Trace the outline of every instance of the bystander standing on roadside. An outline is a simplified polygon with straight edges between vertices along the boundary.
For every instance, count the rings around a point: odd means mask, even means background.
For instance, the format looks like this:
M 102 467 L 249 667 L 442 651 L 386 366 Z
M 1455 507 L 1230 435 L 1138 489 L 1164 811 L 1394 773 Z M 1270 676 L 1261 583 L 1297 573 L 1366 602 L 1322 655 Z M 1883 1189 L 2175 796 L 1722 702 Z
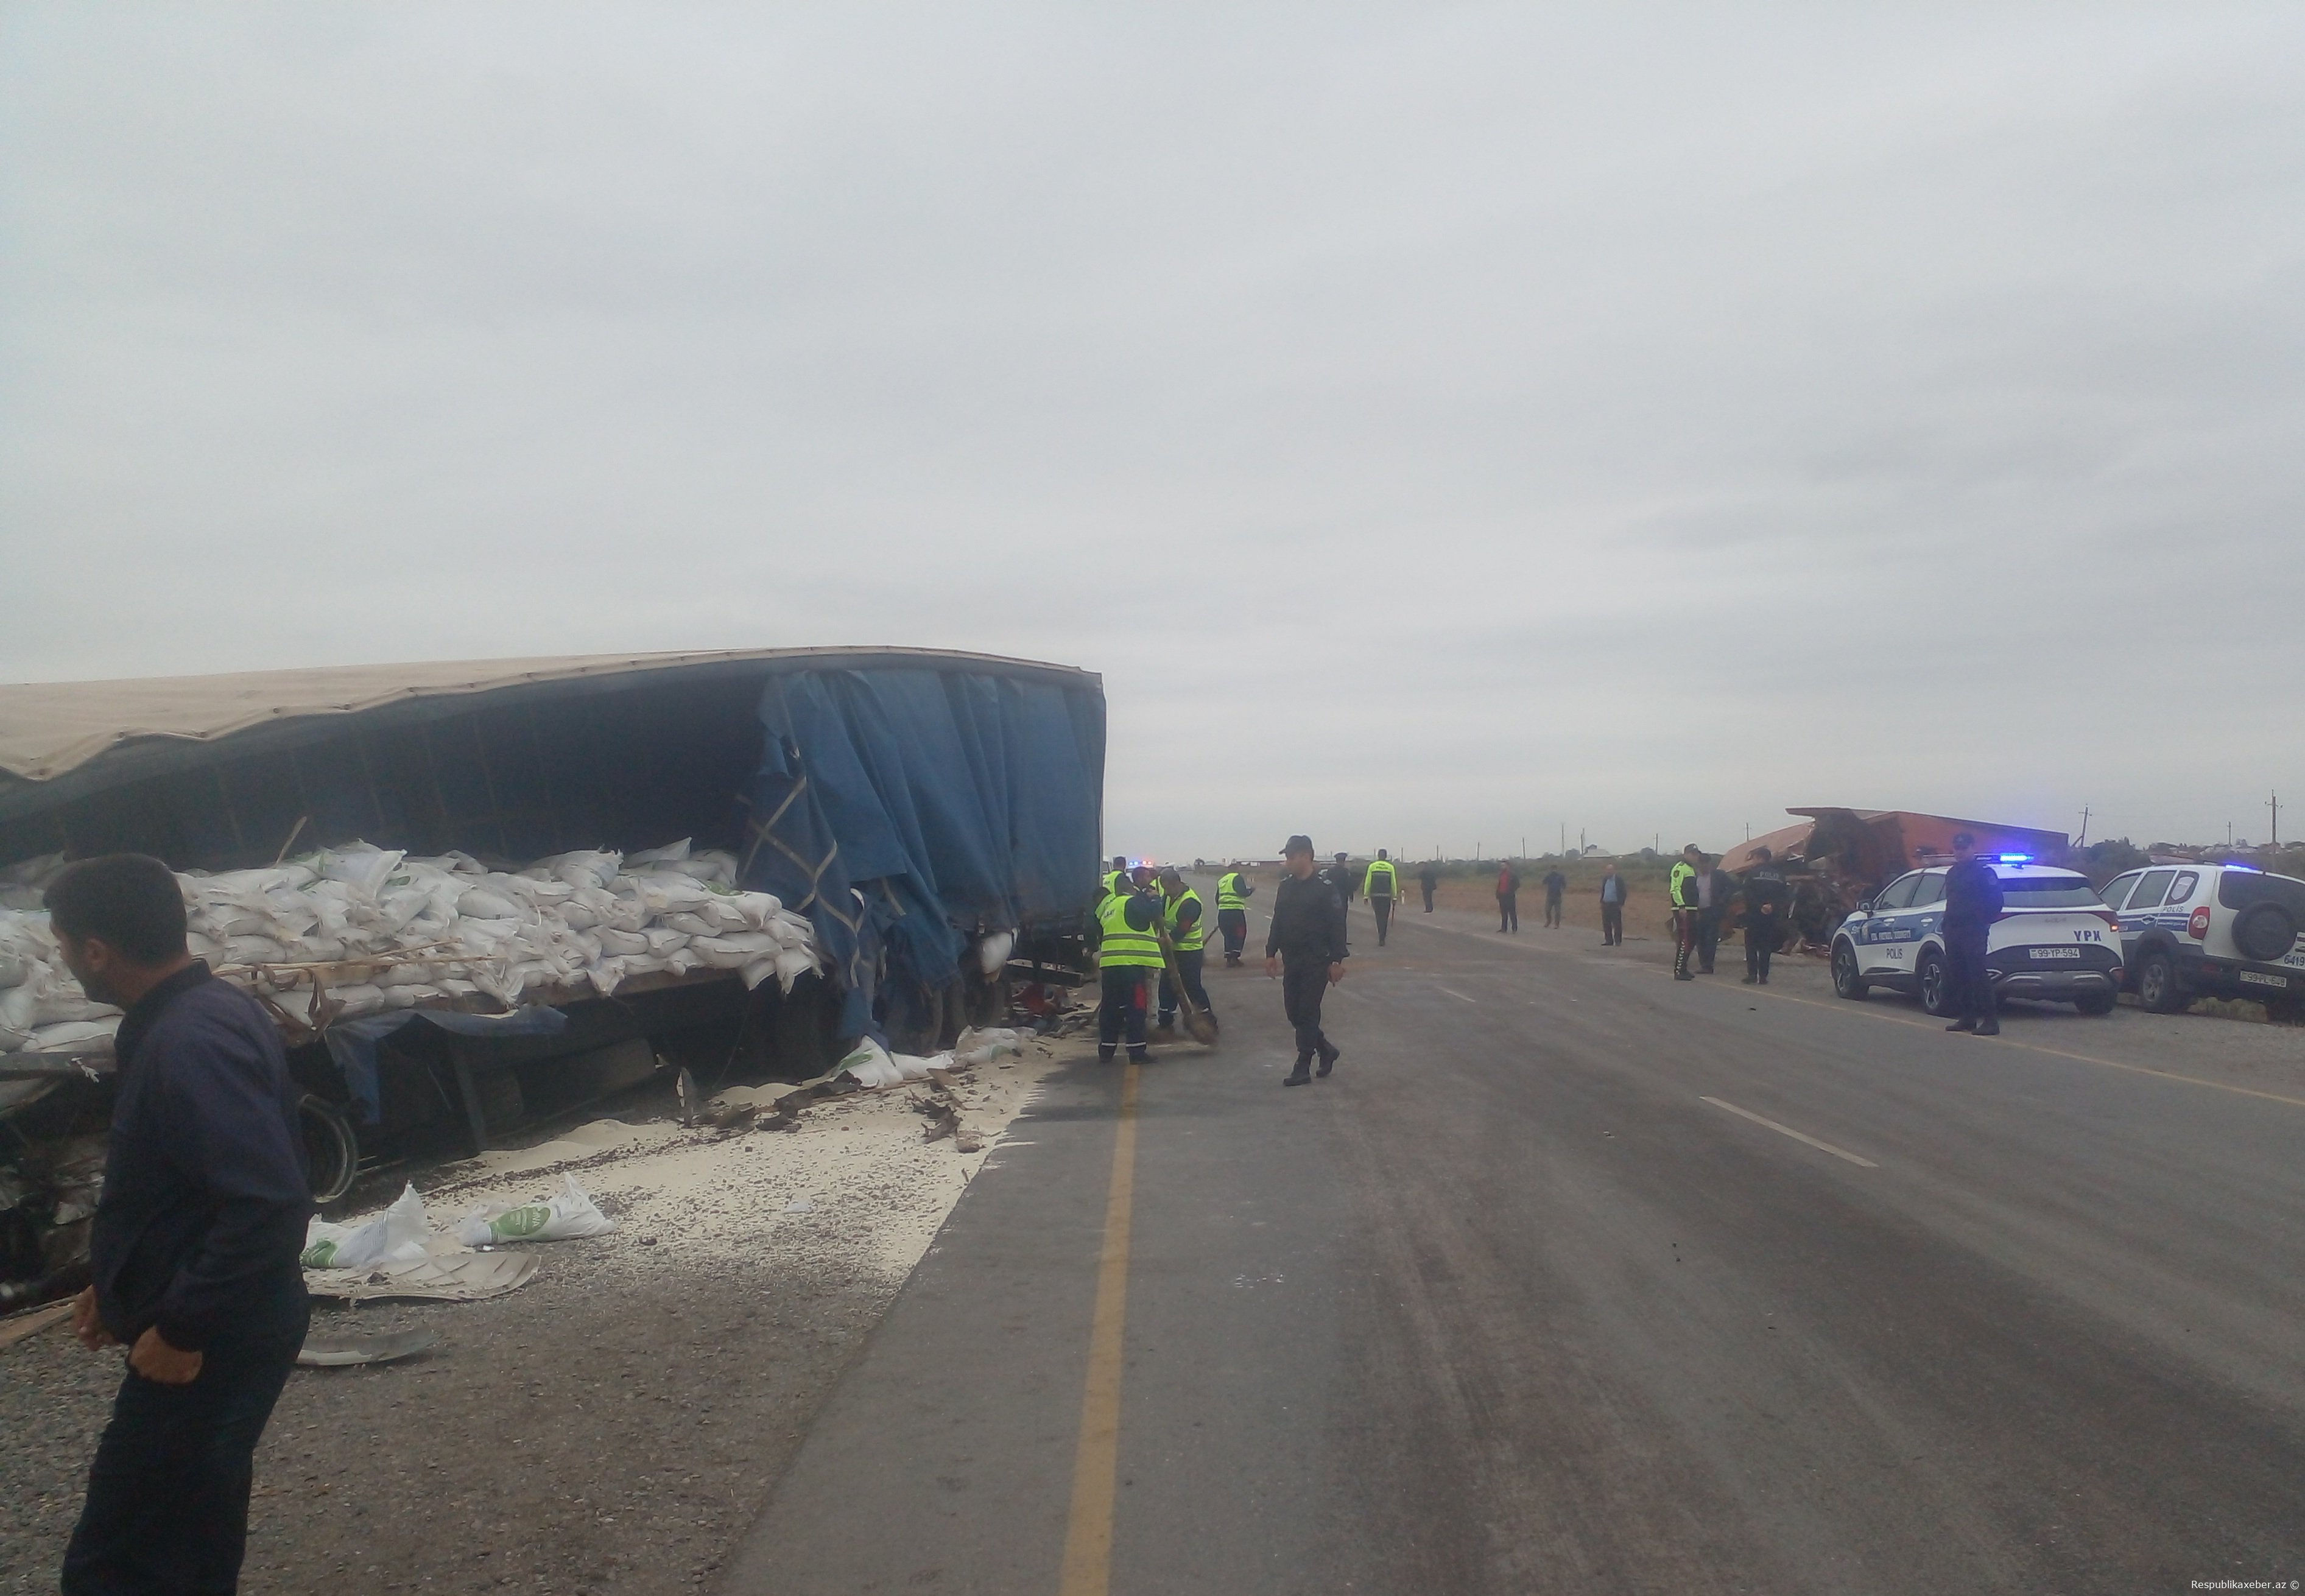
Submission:
M 1942 926 L 1949 975 L 1960 1016 L 1945 1029 L 1988 1036 L 1999 1033 L 1995 999 L 1986 964 L 1991 929 L 2003 907 L 2004 894 L 1997 872 L 1978 855 L 1974 836 L 1963 831 L 1952 840 L 1956 862 L 1947 871 Z
M 1566 875 L 1556 866 L 1548 870 L 1542 882 L 1544 891 L 1544 923 L 1548 929 L 1560 929 L 1562 923 L 1563 898 L 1567 884 Z
M 1518 893 L 1521 880 L 1508 861 L 1501 865 L 1495 886 L 1501 917 L 1500 932 L 1517 932 L 1518 928 Z
M 1620 946 L 1623 939 L 1623 915 L 1626 899 L 1625 882 L 1612 860 L 1606 863 L 1599 889 L 1599 896 L 1603 946 Z
M 60 1585 L 64 1596 L 235 1590 L 245 1549 L 253 1455 L 305 1337 L 310 1305 L 299 1261 L 311 1206 L 294 1086 L 276 1025 L 256 1001 L 190 955 L 182 889 L 167 865 L 151 857 L 123 853 L 72 864 L 47 889 L 47 904 L 64 961 L 91 999 L 125 1009 L 115 1041 L 118 1081 L 102 1195 L 89 1233 L 92 1282 L 74 1304 L 73 1330 L 85 1347 L 127 1346 L 126 1371 L 90 1470 L 85 1506 L 64 1556 Z
M 1764 846 L 1754 850 L 1754 861 L 1744 875 L 1741 886 L 1745 906 L 1742 926 L 1748 970 L 1743 984 L 1768 984 L 1771 959 L 1787 920 L 1790 899 L 1790 887 L 1782 872 L 1774 866 L 1773 850 Z
M 1434 894 L 1439 878 L 1438 868 L 1433 863 L 1428 862 L 1421 868 L 1418 878 L 1422 892 L 1423 912 L 1429 914 L 1434 911 Z
M 1703 855 L 1698 862 L 1700 903 L 1697 930 L 1697 963 L 1699 974 L 1714 974 L 1721 929 L 1738 885 L 1734 877 L 1721 868 L 1721 855 Z
M 1314 851 L 1308 836 L 1292 835 L 1283 848 L 1287 871 L 1276 889 L 1266 947 L 1266 973 L 1282 980 L 1285 1011 L 1295 1032 L 1297 1056 L 1294 1068 L 1283 1085 L 1297 1086 L 1311 1081 L 1310 1065 L 1317 1054 L 1320 1076 L 1329 1075 L 1341 1052 L 1324 1035 L 1321 1011 L 1326 988 L 1342 980 L 1348 955 L 1346 910 L 1332 884 L 1314 867 Z

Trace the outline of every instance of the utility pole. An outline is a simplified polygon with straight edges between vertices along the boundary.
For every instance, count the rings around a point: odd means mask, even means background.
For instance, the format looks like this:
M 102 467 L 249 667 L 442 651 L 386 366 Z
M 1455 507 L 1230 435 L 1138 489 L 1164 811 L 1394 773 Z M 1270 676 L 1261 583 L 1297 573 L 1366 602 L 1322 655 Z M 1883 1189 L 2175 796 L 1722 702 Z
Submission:
M 2089 820 L 2091 817 L 2091 809 L 2086 805 L 2080 814 L 2083 823 L 2076 847 L 2085 847 Z
M 2270 845 L 2274 849 L 2278 849 L 2278 814 L 2280 806 L 2276 791 L 2273 791 L 2267 805 L 2271 811 L 2271 831 Z

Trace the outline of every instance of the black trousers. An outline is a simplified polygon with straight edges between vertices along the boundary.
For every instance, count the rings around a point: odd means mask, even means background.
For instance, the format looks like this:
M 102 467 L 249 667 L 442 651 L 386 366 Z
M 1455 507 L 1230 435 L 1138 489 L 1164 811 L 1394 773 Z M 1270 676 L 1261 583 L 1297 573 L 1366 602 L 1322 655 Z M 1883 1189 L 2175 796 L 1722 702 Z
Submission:
M 1778 928 L 1773 923 L 1756 925 L 1748 922 L 1743 931 L 1748 974 L 1765 981 L 1769 973 L 1771 958 L 1777 942 Z
M 1547 894 L 1544 905 L 1545 925 L 1551 928 L 1558 928 L 1561 925 L 1563 903 L 1561 896 Z
M 1213 1011 L 1203 983 L 1205 949 L 1180 950 L 1173 954 L 1185 992 L 1202 1011 L 1213 1018 Z M 1163 969 L 1159 986 L 1158 1006 L 1160 1023 L 1165 1026 L 1171 1023 L 1179 1006 L 1176 984 Z
M 1433 903 L 1434 887 L 1429 883 L 1420 883 L 1423 901 L 1423 911 L 1428 913 L 1433 911 Z
M 221 1339 L 205 1350 L 200 1375 L 186 1386 L 162 1385 L 127 1371 L 91 1466 L 84 1509 L 66 1549 L 60 1580 L 63 1596 L 226 1595 L 235 1590 L 244 1554 L 254 1451 L 294 1363 L 310 1314 L 300 1271 L 293 1298 L 267 1305 L 268 1331 Z
M 1717 909 L 1700 909 L 1696 915 L 1696 947 L 1698 966 L 1702 972 L 1711 973 L 1714 966 L 1721 926 L 1721 912 Z
M 1101 970 L 1101 1000 L 1099 1015 L 1100 1057 L 1110 1059 L 1125 1034 L 1131 1057 L 1142 1056 L 1146 1045 L 1146 1026 L 1144 979 L 1149 972 L 1144 966 L 1103 967 Z
M 1244 909 L 1224 909 L 1219 911 L 1218 922 L 1222 939 L 1222 949 L 1229 961 L 1237 960 L 1244 949 L 1247 933 L 1247 920 Z
M 1500 931 L 1518 931 L 1518 926 L 1517 894 L 1499 896 L 1501 917 Z
M 1286 1015 L 1294 1029 L 1298 1063 L 1302 1064 L 1325 1047 L 1326 1040 L 1322 1023 L 1322 1006 L 1328 986 L 1328 963 L 1318 960 L 1297 961 L 1284 959 L 1282 981 Z
M 1676 948 L 1674 969 L 1677 975 L 1689 974 L 1691 957 L 1697 944 L 1698 911 L 1692 908 L 1682 908 L 1672 911 L 1672 918 Z
M 1950 992 L 1959 1017 L 1981 1023 L 1997 1024 L 1996 1001 L 1986 964 L 1989 931 L 1981 929 L 1974 933 L 1948 933 L 1945 947 Z
M 1368 900 L 1374 917 L 1378 946 L 1385 946 L 1395 898 L 1389 895 L 1373 895 Z
M 1618 945 L 1622 943 L 1623 906 L 1621 903 L 1603 902 L 1601 906 L 1602 927 L 1603 933 L 1604 945 Z

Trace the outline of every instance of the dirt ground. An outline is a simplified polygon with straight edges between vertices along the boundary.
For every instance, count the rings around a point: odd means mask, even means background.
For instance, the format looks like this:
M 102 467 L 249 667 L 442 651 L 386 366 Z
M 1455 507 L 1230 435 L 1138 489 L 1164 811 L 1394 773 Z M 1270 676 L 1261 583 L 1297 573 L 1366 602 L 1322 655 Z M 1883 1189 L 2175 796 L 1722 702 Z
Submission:
M 665 1593 L 697 1590 L 757 1515 L 822 1397 L 854 1357 L 971 1176 L 1045 1074 L 1080 1049 L 1062 1043 L 964 1079 L 965 1125 L 986 1134 L 986 1150 L 961 1155 L 949 1139 L 927 1143 L 906 1088 L 811 1106 L 796 1130 L 722 1136 L 665 1124 L 661 1097 L 622 1106 L 637 1136 L 578 1167 L 578 1179 L 621 1227 L 612 1235 L 538 1246 L 543 1267 L 530 1286 L 491 1302 L 316 1306 L 316 1332 L 435 1329 L 440 1341 L 421 1356 L 374 1368 L 297 1371 L 259 1451 L 244 1592 L 378 1591 Z M 59 1326 L 0 1353 L 0 1594 L 48 1592 L 80 1502 L 85 1471 L 119 1376 L 119 1355 L 85 1354 Z M 487 1197 L 517 1201 L 557 1188 L 561 1167 L 514 1159 L 437 1170 L 421 1180 L 436 1231 Z

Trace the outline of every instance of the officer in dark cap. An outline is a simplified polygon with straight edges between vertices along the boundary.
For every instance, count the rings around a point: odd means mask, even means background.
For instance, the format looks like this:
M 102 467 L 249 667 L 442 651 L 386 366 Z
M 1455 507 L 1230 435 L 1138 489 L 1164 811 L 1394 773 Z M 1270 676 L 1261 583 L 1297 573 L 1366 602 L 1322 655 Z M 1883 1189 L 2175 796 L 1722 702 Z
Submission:
M 1316 869 L 1311 839 L 1302 834 L 1291 836 L 1284 846 L 1285 872 L 1276 890 L 1267 941 L 1266 973 L 1282 979 L 1286 1013 L 1296 1032 L 1297 1057 L 1294 1070 L 1283 1083 L 1291 1087 L 1309 1082 L 1314 1057 L 1319 1057 L 1318 1074 L 1326 1077 L 1341 1054 L 1323 1031 L 1321 1009 L 1327 987 L 1342 980 L 1348 955 L 1346 908 L 1334 886 Z
M 1978 857 L 1978 846 L 1972 835 L 1963 831 L 1952 840 L 1957 862 L 1946 872 L 1944 906 L 1942 921 L 1950 981 L 1960 1015 L 1946 1030 L 1990 1036 L 1999 1034 L 1995 999 L 1986 965 L 1991 928 L 2003 909 L 2003 892 L 1998 874 L 1991 864 Z

